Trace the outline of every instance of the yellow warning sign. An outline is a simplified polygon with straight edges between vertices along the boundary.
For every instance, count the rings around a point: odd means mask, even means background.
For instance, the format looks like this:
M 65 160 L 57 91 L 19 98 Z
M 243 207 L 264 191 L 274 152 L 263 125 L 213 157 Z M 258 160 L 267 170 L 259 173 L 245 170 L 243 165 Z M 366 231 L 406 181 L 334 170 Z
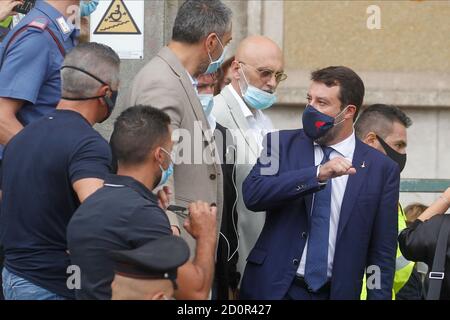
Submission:
M 142 33 L 141 32 L 135 22 L 133 18 L 125 4 L 123 0 L 113 0 L 100 21 L 93 34 L 134 34 L 138 35 Z

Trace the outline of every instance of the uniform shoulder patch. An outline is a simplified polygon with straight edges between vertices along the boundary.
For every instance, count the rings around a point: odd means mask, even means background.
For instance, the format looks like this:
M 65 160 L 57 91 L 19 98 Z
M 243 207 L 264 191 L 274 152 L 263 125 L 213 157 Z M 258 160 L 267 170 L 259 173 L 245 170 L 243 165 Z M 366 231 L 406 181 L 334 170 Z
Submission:
M 28 24 L 28 27 L 31 27 L 40 30 L 42 33 L 46 29 L 49 23 L 49 20 L 45 18 L 41 17 L 43 18 L 37 18 L 33 20 L 33 21 Z

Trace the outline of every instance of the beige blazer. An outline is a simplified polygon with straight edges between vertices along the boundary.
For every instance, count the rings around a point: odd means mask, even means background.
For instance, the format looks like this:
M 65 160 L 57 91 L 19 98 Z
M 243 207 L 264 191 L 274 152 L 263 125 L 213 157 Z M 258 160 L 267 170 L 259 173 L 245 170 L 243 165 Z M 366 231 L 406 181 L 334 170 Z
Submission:
M 221 223 L 223 203 L 223 178 L 220 163 L 217 157 L 216 145 L 207 120 L 204 114 L 203 109 L 186 70 L 172 51 L 168 47 L 164 47 L 137 75 L 133 81 L 128 101 L 132 105 L 149 105 L 164 111 L 170 116 L 172 130 L 182 129 L 184 134 L 189 133 L 190 137 L 176 138 L 179 147 L 183 147 L 181 152 L 175 160 L 174 173 L 167 184 L 173 191 L 174 204 L 186 207 L 193 201 L 200 200 L 217 204 L 217 239 L 218 237 Z M 181 227 L 181 235 L 188 243 L 191 250 L 191 258 L 195 253 L 195 240 Z M 212 155 L 205 164 L 201 153 Z M 173 213 L 168 212 L 172 224 L 174 224 Z M 180 227 L 184 221 L 177 217 Z M 193 134 L 197 130 L 197 137 Z M 187 157 L 190 152 L 191 157 Z M 197 164 L 193 164 L 195 159 Z M 179 163 L 181 159 L 183 163 Z
M 244 116 L 237 100 L 228 87 L 225 87 L 220 94 L 214 98 L 213 114 L 216 118 L 218 123 L 232 131 L 235 141 L 237 150 L 236 155 L 236 184 L 238 192 L 237 195 L 238 230 L 239 236 L 239 246 L 238 250 L 239 256 L 237 267 L 242 276 L 246 264 L 246 260 L 251 250 L 254 246 L 262 230 L 265 220 L 265 212 L 260 212 L 256 213 L 247 209 L 244 203 L 242 195 L 242 186 L 243 182 L 255 164 L 260 153 L 260 147 L 252 135 L 248 133 L 249 128 L 247 119 Z

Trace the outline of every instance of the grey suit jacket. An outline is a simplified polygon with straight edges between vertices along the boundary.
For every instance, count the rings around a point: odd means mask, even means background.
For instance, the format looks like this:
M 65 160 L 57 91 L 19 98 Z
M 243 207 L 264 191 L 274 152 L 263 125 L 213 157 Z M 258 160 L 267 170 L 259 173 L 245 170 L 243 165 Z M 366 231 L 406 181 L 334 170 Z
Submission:
M 132 105 L 149 105 L 164 111 L 170 116 L 172 129 L 174 130 L 173 138 L 178 144 L 177 157 L 174 161 L 174 175 L 169 179 L 168 186 L 172 189 L 174 204 L 186 207 L 193 201 L 200 200 L 217 204 L 217 238 L 218 238 L 221 222 L 223 203 L 223 179 L 220 162 L 217 155 L 215 142 L 200 102 L 185 68 L 172 51 L 168 47 L 164 47 L 137 75 L 134 79 L 128 101 Z M 183 237 L 188 243 L 191 250 L 191 258 L 195 253 L 195 241 L 184 229 L 180 228 Z M 168 212 L 169 218 L 173 224 L 173 213 Z M 209 155 L 205 161 L 203 154 Z M 179 226 L 184 222 L 179 218 Z
M 246 260 L 251 250 L 254 246 L 264 225 L 265 219 L 265 212 L 260 212 L 256 213 L 247 209 L 244 203 L 242 195 L 242 186 L 243 182 L 253 167 L 257 160 L 261 151 L 257 142 L 249 131 L 248 121 L 244 116 L 238 102 L 228 87 L 225 87 L 214 99 L 213 115 L 216 117 L 218 123 L 231 130 L 235 139 L 237 151 L 236 154 L 236 183 L 238 192 L 237 195 L 238 199 L 237 204 L 239 241 L 239 259 L 237 265 L 237 269 L 242 275 L 246 264 Z

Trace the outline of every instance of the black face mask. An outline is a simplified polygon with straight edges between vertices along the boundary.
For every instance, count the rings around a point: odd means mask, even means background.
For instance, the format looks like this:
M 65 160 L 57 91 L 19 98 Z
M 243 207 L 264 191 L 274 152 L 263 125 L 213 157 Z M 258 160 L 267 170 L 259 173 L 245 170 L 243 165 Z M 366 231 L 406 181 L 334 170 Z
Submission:
M 66 68 L 76 70 L 85 74 L 93 78 L 99 82 L 104 85 L 106 85 L 110 88 L 111 92 L 111 97 L 107 96 L 108 95 L 91 97 L 79 98 L 73 98 L 63 97 L 61 98 L 66 100 L 73 101 L 83 101 L 96 99 L 103 98 L 107 106 L 108 111 L 106 116 L 105 117 L 100 123 L 101 123 L 108 119 L 112 112 L 116 104 L 117 99 L 118 95 L 118 91 L 115 91 L 111 89 L 110 85 L 105 82 L 92 74 L 84 70 L 77 67 L 69 66 L 64 66 L 60 69 L 62 70 Z
M 407 159 L 407 155 L 399 153 L 392 148 L 381 138 L 377 135 L 376 137 L 384 149 L 388 157 L 390 158 L 398 164 L 400 169 L 400 172 L 402 172 L 406 164 Z

